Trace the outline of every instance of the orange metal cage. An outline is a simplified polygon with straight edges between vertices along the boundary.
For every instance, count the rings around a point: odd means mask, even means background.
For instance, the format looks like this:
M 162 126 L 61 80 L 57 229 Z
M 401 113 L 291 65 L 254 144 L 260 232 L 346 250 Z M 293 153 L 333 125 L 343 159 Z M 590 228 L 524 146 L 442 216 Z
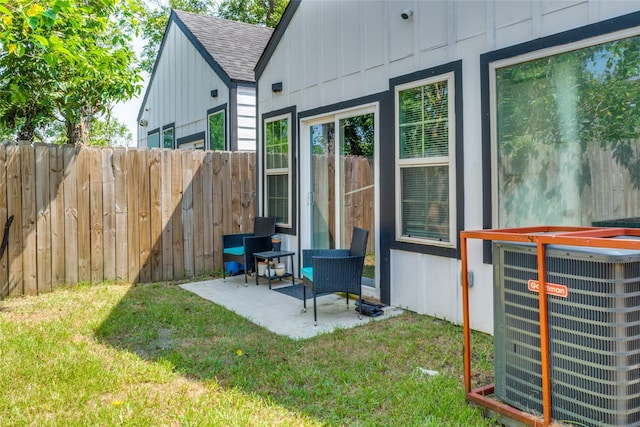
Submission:
M 551 426 L 551 384 L 549 358 L 549 338 L 546 283 L 545 247 L 550 244 L 561 245 L 640 250 L 640 229 L 630 228 L 570 227 L 555 226 L 540 226 L 536 227 L 466 231 L 460 232 L 460 239 L 463 298 L 464 362 L 464 377 L 467 400 L 510 418 L 531 426 Z M 543 417 L 534 415 L 488 397 L 494 390 L 494 384 L 471 390 L 471 349 L 468 274 L 467 239 L 496 240 L 535 243 L 537 250 L 537 262 L 539 289 L 539 317 L 541 358 Z M 618 236 L 635 236 L 639 239 L 610 239 Z

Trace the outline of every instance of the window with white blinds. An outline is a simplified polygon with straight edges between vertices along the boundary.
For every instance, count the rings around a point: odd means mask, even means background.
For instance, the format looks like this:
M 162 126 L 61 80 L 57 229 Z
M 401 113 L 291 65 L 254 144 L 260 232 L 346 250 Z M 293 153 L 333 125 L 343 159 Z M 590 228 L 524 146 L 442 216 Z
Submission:
M 290 157 L 289 159 L 291 137 L 290 130 L 290 115 L 276 117 L 265 122 L 265 154 L 266 212 L 268 216 L 276 217 L 276 223 L 280 226 L 290 226 Z
M 452 192 L 453 174 L 454 144 L 453 95 L 453 74 L 401 86 L 396 89 L 397 135 L 397 165 L 398 201 L 397 229 L 398 239 L 418 243 L 435 243 L 450 247 L 455 241 L 451 218 L 451 200 L 455 201 Z

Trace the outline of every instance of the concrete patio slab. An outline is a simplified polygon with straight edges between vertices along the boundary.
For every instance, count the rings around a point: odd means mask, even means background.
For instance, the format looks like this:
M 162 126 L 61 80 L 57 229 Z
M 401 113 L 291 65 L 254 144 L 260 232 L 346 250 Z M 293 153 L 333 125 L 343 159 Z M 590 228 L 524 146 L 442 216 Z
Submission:
M 313 310 L 313 299 L 307 299 L 307 311 L 303 313 L 303 300 L 269 289 L 266 280 L 260 280 L 260 285 L 256 286 L 254 278 L 250 278 L 248 286 L 244 285 L 244 275 L 224 278 L 183 284 L 182 288 L 220 305 L 277 334 L 284 335 L 294 339 L 303 339 L 330 332 L 340 328 L 350 328 L 373 321 L 378 321 L 400 314 L 403 310 L 393 307 L 384 307 L 385 314 L 375 317 L 363 316 L 359 319 L 352 299 L 347 310 L 344 297 L 333 294 L 325 295 L 317 298 L 318 325 L 314 327 Z M 290 282 L 282 285 L 272 285 L 274 289 L 280 286 L 290 286 Z

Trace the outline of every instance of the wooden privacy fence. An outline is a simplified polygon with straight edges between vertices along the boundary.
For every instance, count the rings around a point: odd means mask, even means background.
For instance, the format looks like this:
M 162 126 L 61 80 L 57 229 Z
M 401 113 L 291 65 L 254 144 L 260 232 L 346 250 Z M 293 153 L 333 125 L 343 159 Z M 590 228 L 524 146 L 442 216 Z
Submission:
M 36 145 L 0 145 L 0 234 L 12 218 L 7 237 L 8 244 L 0 262 L 0 297 L 48 292 L 58 285 L 115 280 L 143 282 L 177 279 L 215 271 L 222 266 L 222 234 L 250 231 L 255 213 L 255 153 L 240 153 L 154 149 L 98 148 L 77 148 L 70 146 Z

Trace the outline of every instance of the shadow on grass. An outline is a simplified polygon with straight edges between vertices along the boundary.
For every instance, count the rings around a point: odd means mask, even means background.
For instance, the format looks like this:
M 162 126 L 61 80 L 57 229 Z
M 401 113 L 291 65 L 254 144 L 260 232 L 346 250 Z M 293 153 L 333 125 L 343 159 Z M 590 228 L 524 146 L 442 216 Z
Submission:
M 372 322 L 364 326 L 298 341 L 274 334 L 227 310 L 174 285 L 165 283 L 132 287 L 96 331 L 97 338 L 108 345 L 134 353 L 151 362 L 169 362 L 178 373 L 199 380 L 214 380 L 223 387 L 238 388 L 251 395 L 257 395 L 288 409 L 331 424 L 402 425 L 494 425 L 465 402 L 462 381 L 462 328 L 431 318 L 408 313 L 382 322 Z M 491 342 L 488 337 L 475 346 L 490 354 Z M 443 375 L 430 377 L 420 373 L 420 368 L 440 371 Z

